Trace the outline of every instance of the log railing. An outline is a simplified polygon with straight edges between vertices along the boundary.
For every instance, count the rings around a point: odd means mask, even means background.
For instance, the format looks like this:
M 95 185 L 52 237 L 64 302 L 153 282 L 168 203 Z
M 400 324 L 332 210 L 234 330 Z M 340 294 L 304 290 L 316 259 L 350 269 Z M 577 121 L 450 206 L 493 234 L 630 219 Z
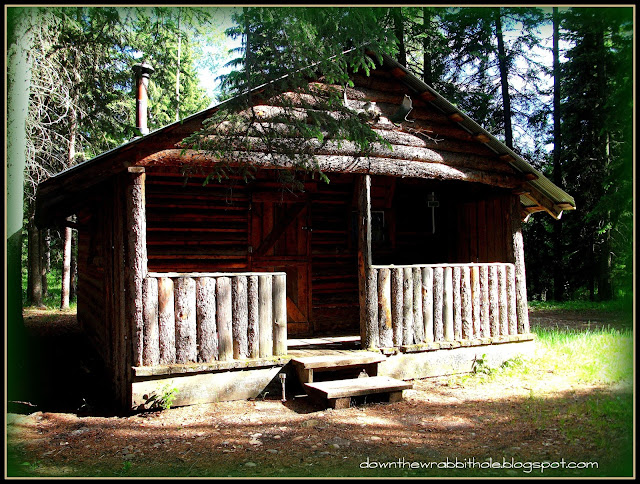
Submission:
M 149 273 L 143 282 L 143 337 L 139 339 L 137 351 L 142 355 L 143 366 L 201 363 L 249 359 L 263 359 L 286 354 L 287 333 L 286 328 L 286 274 L 277 273 Z
M 367 277 L 371 295 L 366 312 L 366 335 L 369 346 L 384 348 L 396 347 L 405 348 L 420 346 L 427 349 L 449 348 L 454 346 L 519 340 L 521 336 L 529 333 L 528 317 L 519 316 L 527 313 L 526 301 L 519 297 L 514 263 L 475 263 L 471 264 L 454 264 L 386 266 L 374 265 L 369 267 Z

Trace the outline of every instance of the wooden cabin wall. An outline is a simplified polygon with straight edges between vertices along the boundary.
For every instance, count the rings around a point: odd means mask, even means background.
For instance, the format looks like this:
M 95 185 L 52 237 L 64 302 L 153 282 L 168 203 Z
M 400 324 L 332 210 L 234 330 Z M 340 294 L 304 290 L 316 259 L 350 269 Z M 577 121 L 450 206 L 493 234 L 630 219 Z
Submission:
M 422 180 L 396 180 L 386 177 L 372 177 L 372 212 L 380 214 L 379 218 L 384 220 L 383 234 L 384 240 L 372 243 L 374 264 L 424 264 L 490 262 L 512 262 L 510 207 L 514 196 L 507 190 L 502 190 L 477 184 Z M 428 204 L 430 198 L 434 198 L 438 205 L 432 209 Z M 377 236 L 374 217 L 373 237 Z
M 459 236 L 455 248 L 450 255 L 451 262 L 509 262 L 513 261 L 512 247 L 510 241 L 511 237 L 511 226 L 510 209 L 512 197 L 508 195 L 496 195 L 490 198 L 463 203 L 456 207 L 457 232 Z
M 330 184 L 318 183 L 317 191 L 312 194 L 311 217 L 313 230 L 311 241 L 312 304 L 313 325 L 316 333 L 358 330 L 359 324 L 358 272 L 357 265 L 357 239 L 355 235 L 355 175 L 329 174 Z
M 111 348 L 108 342 L 108 336 L 106 324 L 105 298 L 107 285 L 106 276 L 108 271 L 107 256 L 108 240 L 106 236 L 105 217 L 106 205 L 99 205 L 95 204 L 86 207 L 82 212 L 77 215 L 78 223 L 78 266 L 77 309 L 78 321 L 103 359 L 108 362 L 111 358 Z
M 257 179 L 249 183 L 232 178 L 220 184 L 214 180 L 202 187 L 203 177 L 184 178 L 176 167 L 161 169 L 148 166 L 146 182 L 148 265 L 150 272 L 236 272 L 256 270 L 287 271 L 289 322 L 300 322 L 305 318 L 312 320 L 314 332 L 358 329 L 357 241 L 354 222 L 356 208 L 354 190 L 357 174 L 328 173 L 331 183 L 306 180 L 305 187 L 310 205 L 282 234 L 278 241 L 269 240 L 269 252 L 261 255 L 255 252 L 290 211 L 295 201 L 268 202 L 268 195 L 280 191 L 276 169 L 258 171 Z M 372 176 L 372 205 L 374 226 L 373 259 L 376 264 L 396 264 L 491 261 L 495 258 L 508 261 L 503 246 L 488 242 L 485 231 L 496 217 L 494 202 L 486 202 L 484 223 L 478 215 L 467 223 L 458 218 L 471 216 L 472 206 L 462 209 L 459 197 L 472 183 L 414 179 L 398 177 Z M 385 157 L 393 165 L 393 158 L 459 168 L 473 178 L 485 172 L 500 179 L 514 179 L 514 170 L 496 158 L 493 152 L 418 96 L 412 96 L 413 108 L 408 118 L 413 122 L 400 125 L 380 121 L 373 128 L 394 147 L 391 151 L 374 151 L 373 156 Z M 354 87 L 347 88 L 346 95 L 351 107 L 358 109 L 373 101 L 374 111 L 388 118 L 395 113 L 409 89 L 387 72 L 375 70 L 370 77 L 353 75 Z M 432 185 L 442 204 L 436 211 L 436 234 L 431 233 L 431 216 L 424 197 Z M 291 249 L 294 245 L 304 246 L 306 241 L 308 246 L 307 254 Z M 471 249 L 472 241 L 485 252 L 476 254 Z M 309 230 L 307 236 L 294 235 L 301 230 Z M 466 239 L 464 244 L 458 244 L 458 235 Z M 487 232 L 500 237 L 493 228 Z M 255 193 L 261 193 L 262 199 L 255 199 Z
M 215 180 L 202 187 L 203 177 L 186 178 L 181 173 L 147 169 L 146 186 L 148 268 L 149 272 L 209 272 L 282 271 L 287 273 L 289 333 L 336 330 L 348 320 L 347 329 L 358 322 L 358 293 L 356 245 L 350 233 L 354 210 L 354 175 L 330 174 L 331 184 L 304 178 L 305 191 L 295 193 L 283 189 L 276 170 L 266 170 L 258 173 L 255 180 L 248 183 L 236 178 L 219 184 Z M 270 234 L 293 214 L 297 214 L 277 239 L 269 241 Z M 269 249 L 261 253 L 260 248 L 265 241 Z
M 249 220 L 250 199 L 247 185 L 242 180 L 232 179 L 230 183 L 220 184 L 214 181 L 203 187 L 204 177 L 186 177 L 178 173 L 166 173 L 149 169 L 146 176 L 146 205 L 148 268 L 149 272 L 239 272 L 251 269 L 248 250 L 250 229 Z
M 124 287 L 125 203 L 123 186 L 121 177 L 116 177 L 94 189 L 77 215 L 78 229 L 78 297 L 77 310 L 78 320 L 94 349 L 99 354 L 112 381 L 115 399 L 126 405 L 130 397 L 127 361 L 131 348 L 128 342 L 124 311 Z

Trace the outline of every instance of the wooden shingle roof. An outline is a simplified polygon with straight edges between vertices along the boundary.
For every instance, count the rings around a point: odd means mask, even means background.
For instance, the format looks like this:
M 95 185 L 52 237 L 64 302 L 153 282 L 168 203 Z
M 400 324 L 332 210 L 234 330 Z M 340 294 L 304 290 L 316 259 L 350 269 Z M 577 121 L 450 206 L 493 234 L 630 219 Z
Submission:
M 132 166 L 149 164 L 161 159 L 181 157 L 182 150 L 177 147 L 186 136 L 202 129 L 204 121 L 232 100 L 224 102 L 123 144 L 94 158 L 63 171 L 40 184 L 36 204 L 36 224 L 43 226 L 53 224 L 71 214 L 82 204 L 83 196 L 95 185 Z M 559 219 L 563 211 L 575 209 L 575 201 L 572 197 L 554 184 L 525 160 L 439 94 L 431 87 L 409 72 L 391 57 L 382 55 L 383 62 L 378 68 L 387 72 L 402 85 L 405 92 L 415 99 L 419 99 L 470 135 L 472 141 L 487 148 L 495 155 L 495 159 L 506 165 L 523 180 L 520 198 L 524 214 L 543 211 Z M 410 176 L 404 166 L 404 160 L 395 158 L 376 158 L 376 163 L 361 160 L 355 164 L 347 163 L 334 157 L 325 157 L 324 170 L 331 171 L 341 171 L 347 164 L 354 173 L 387 174 L 391 176 Z M 414 167 L 419 166 L 422 179 L 431 177 L 430 168 L 448 168 L 439 163 L 413 163 Z M 203 161 L 206 156 L 191 151 L 183 160 Z M 448 176 L 446 171 L 437 173 L 440 178 Z M 486 183 L 492 183 L 492 177 L 486 176 Z M 260 160 L 264 162 L 265 157 L 261 155 Z M 204 161 L 216 162 L 212 159 Z

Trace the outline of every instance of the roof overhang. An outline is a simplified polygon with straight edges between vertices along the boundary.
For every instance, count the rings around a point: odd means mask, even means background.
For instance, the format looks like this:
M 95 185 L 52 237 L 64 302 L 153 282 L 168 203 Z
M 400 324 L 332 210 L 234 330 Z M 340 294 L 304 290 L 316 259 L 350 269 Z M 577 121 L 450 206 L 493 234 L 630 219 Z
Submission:
M 574 198 L 552 182 L 519 155 L 511 149 L 438 93 L 430 86 L 412 74 L 396 60 L 386 54 L 382 54 L 383 66 L 397 79 L 403 83 L 421 99 L 429 103 L 466 131 L 477 141 L 483 144 L 496 153 L 497 157 L 510 165 L 529 180 L 525 183 L 525 188 L 519 196 L 525 213 L 529 214 L 539 211 L 545 211 L 556 219 L 560 218 L 564 210 L 575 210 L 576 206 Z M 375 60 L 378 56 L 373 52 L 367 52 Z
M 36 225 L 43 226 L 61 223 L 80 204 L 79 200 L 97 184 L 133 166 L 144 163 L 154 154 L 166 150 L 173 150 L 188 135 L 201 129 L 204 121 L 228 103 L 235 102 L 246 93 L 211 107 L 133 140 L 82 163 L 62 171 L 39 185 L 36 202 Z M 366 52 L 376 60 L 382 58 L 382 67 L 387 70 L 416 96 L 432 105 L 473 137 L 476 141 L 485 145 L 502 161 L 509 164 L 525 181 L 519 193 L 523 211 L 523 218 L 534 212 L 545 211 L 558 220 L 564 210 L 576 209 L 574 198 L 553 183 L 521 157 L 429 86 L 412 74 L 402 65 L 386 54 L 379 56 L 372 52 Z M 265 86 L 258 86 L 251 93 L 259 93 Z

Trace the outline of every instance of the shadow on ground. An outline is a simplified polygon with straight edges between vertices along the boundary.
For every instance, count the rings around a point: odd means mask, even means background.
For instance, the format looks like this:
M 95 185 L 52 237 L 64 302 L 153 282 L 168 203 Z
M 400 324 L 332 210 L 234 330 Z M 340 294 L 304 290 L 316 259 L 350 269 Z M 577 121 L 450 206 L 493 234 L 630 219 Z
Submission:
M 99 357 L 93 350 L 86 336 L 78 324 L 74 313 L 57 315 L 37 314 L 25 314 L 25 330 L 12 344 L 13 351 L 9 351 L 10 361 L 8 372 L 8 413 L 56 412 L 103 416 L 115 415 L 115 405 L 104 367 Z

